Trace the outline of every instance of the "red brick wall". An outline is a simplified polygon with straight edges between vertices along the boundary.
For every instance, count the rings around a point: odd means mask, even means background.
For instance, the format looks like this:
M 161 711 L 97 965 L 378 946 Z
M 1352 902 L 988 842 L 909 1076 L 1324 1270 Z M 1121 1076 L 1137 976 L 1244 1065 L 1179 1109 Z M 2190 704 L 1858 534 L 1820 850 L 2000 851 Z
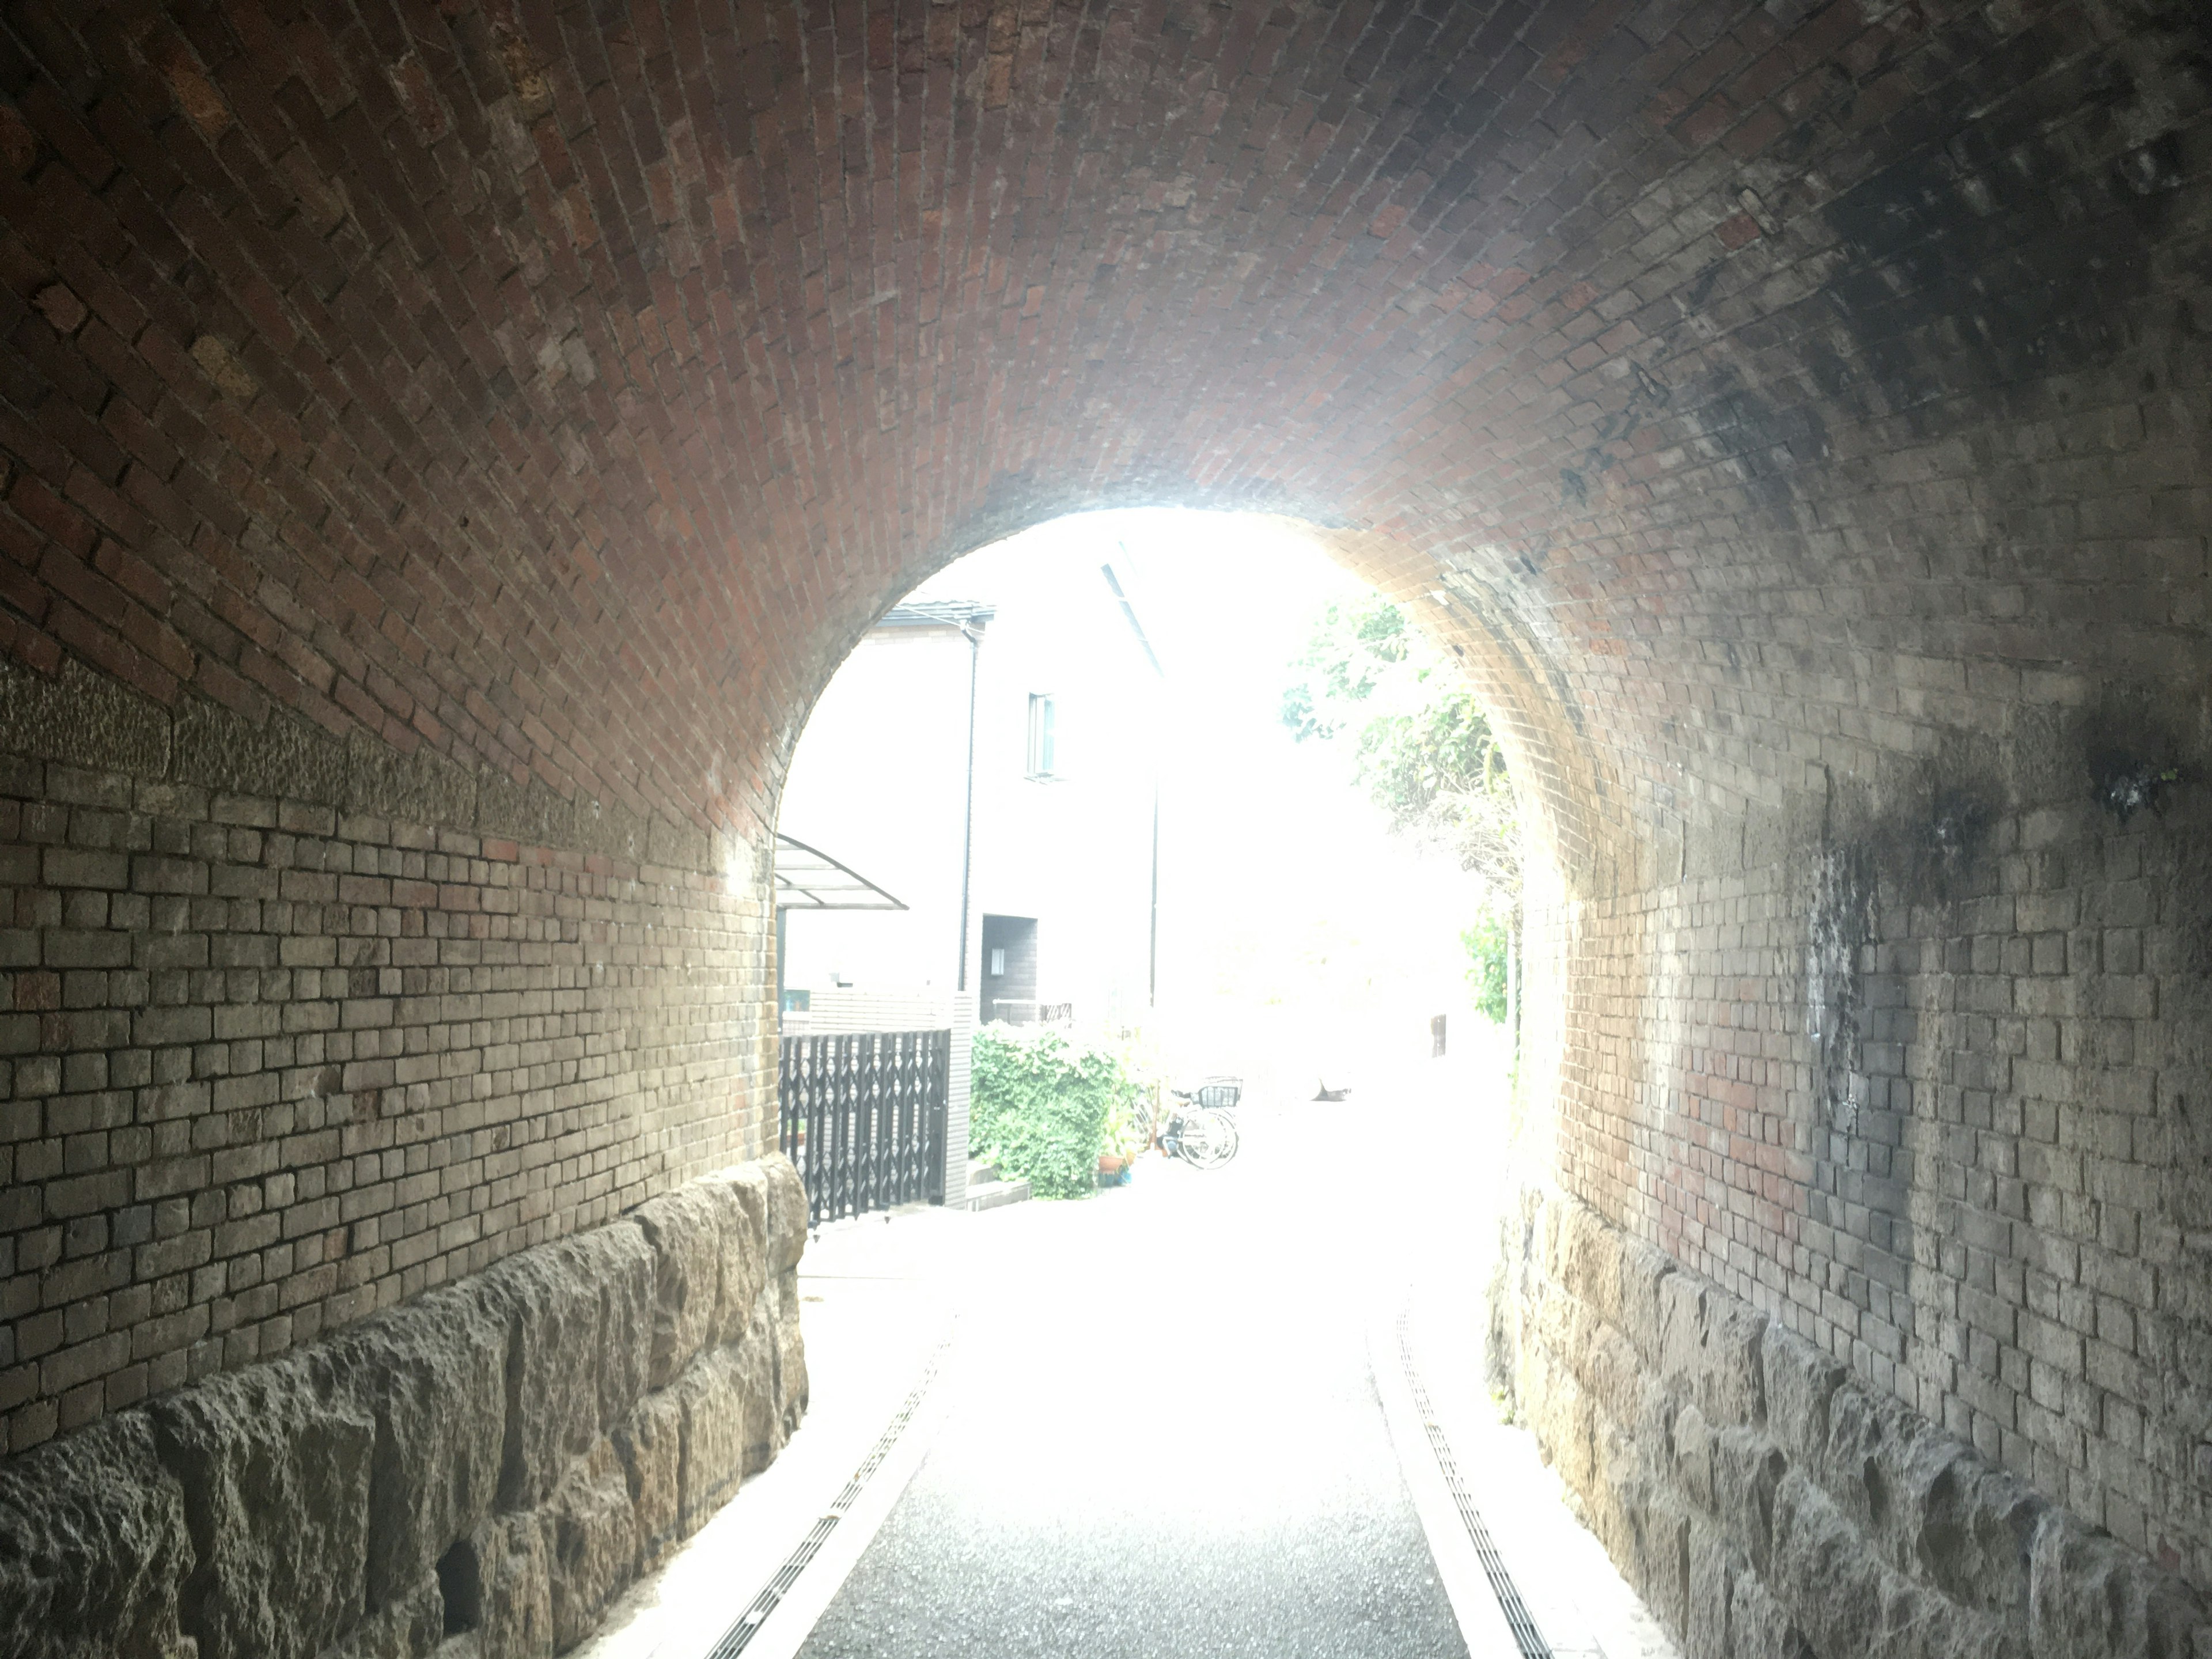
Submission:
M 720 0 L 213 0 L 14 8 L 0 44 L 0 644 L 10 748 L 153 787 L 305 799 L 425 828 L 629 859 L 668 927 L 700 931 L 736 1005 L 764 983 L 752 896 L 674 872 L 747 871 L 811 697 L 870 618 L 916 576 L 989 538 L 1065 509 L 1136 501 L 1265 509 L 1327 526 L 1351 561 L 1420 606 L 1501 710 L 1556 869 L 1537 919 L 1559 1003 L 1549 1165 L 1603 1213 L 1757 1301 L 2097 1519 L 2211 1581 L 2212 1334 L 2204 1060 L 2187 1031 L 2211 904 L 2189 860 L 2204 816 L 2208 227 L 2202 9 L 2093 0 L 1380 5 L 1095 0 L 757 5 Z M 517 1111 L 578 1218 L 690 1164 L 645 1131 L 568 1130 L 556 1080 L 529 1082 Z M 155 1084 L 110 1085 L 104 1148 L 49 1099 L 10 1132 L 140 1176 L 112 1137 L 157 1127 Z M 2086 802 L 2113 764 L 2182 771 L 2160 810 L 2128 821 Z M 36 897 L 18 998 L 70 994 L 52 900 Z M 22 1388 L 19 1304 L 77 1300 L 45 1261 L 9 1269 L 5 1387 Z M 668 1105 L 665 1134 L 708 1148 L 726 1103 L 705 1082 Z M 705 993 L 671 965 L 606 1030 Z M 739 1026 L 699 1051 L 742 1079 L 757 1030 Z M 40 1197 L 7 1245 L 63 1224 Z
M 770 939 L 747 867 L 740 879 L 104 771 L 21 761 L 0 765 L 0 942 L 13 993 L 0 1027 L 0 1419 L 15 1451 L 191 1378 L 264 1358 L 522 1248 L 604 1222 L 682 1180 L 735 1163 L 762 1147 L 773 1090 L 772 1031 L 761 994 Z
M 2212 1022 L 2211 872 L 2199 800 L 2120 823 L 2086 799 L 1966 817 L 1959 841 L 1933 832 L 1962 819 L 1938 787 L 1899 793 L 1884 820 L 1838 828 L 1830 857 L 1861 862 L 1864 881 L 1841 985 L 1821 987 L 1805 959 L 1837 902 L 1805 856 L 1746 863 L 1585 902 L 1577 921 L 1536 930 L 1575 939 L 1553 958 L 1568 1032 L 1553 1153 L 1564 1186 L 1800 1335 L 2086 1519 L 2200 1585 L 2212 1583 L 2212 1433 L 2204 1389 L 2212 1352 L 2206 1256 L 2212 1234 L 2212 1103 L 2203 1094 Z

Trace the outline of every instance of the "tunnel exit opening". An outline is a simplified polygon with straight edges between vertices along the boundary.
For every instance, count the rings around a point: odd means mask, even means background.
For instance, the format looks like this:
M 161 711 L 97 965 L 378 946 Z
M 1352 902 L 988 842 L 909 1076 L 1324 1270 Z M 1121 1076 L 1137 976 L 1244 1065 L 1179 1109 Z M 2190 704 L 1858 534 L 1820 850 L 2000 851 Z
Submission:
M 1516 1103 L 1528 949 L 1523 894 L 1553 895 L 1548 836 L 1524 834 L 1529 723 L 1508 724 L 1483 694 L 1516 669 L 1469 597 L 1398 581 L 1386 543 L 1255 514 L 1133 510 L 1060 517 L 952 562 L 905 594 L 855 643 L 817 701 L 791 758 L 777 827 L 899 896 L 899 910 L 791 913 L 778 928 L 782 1045 L 871 1044 L 925 1025 L 946 1039 L 944 1206 L 976 1211 L 980 1257 L 961 1270 L 911 1266 L 927 1211 L 818 1239 L 817 1330 L 836 1331 L 851 1281 L 911 1273 L 918 1297 L 957 1280 L 971 1378 L 898 1511 L 933 1519 L 890 1523 L 799 1651 L 872 1649 L 910 1587 L 948 1577 L 973 1587 L 975 1607 L 931 1616 L 933 1641 L 957 1648 L 1061 1578 L 1054 1606 L 1116 1603 L 1128 1568 L 1159 1540 L 1262 1577 L 1224 1590 L 1222 1606 L 1264 1622 L 1284 1605 L 1266 1562 L 1356 1525 L 1377 1540 L 1360 1555 L 1307 1568 L 1306 1598 L 1346 1571 L 1393 1583 L 1390 1614 L 1334 1631 L 1344 1651 L 1453 1651 L 1473 1615 L 1437 1592 L 1451 1541 L 1407 1508 L 1395 1459 L 1437 1455 L 1373 1412 L 1375 1389 L 1421 1389 L 1415 1346 L 1451 1408 L 1423 1407 L 1476 1453 L 1498 1430 L 1483 1360 L 1484 1307 L 1525 1116 Z M 1079 1446 L 1102 1424 L 1115 1424 L 1111 1488 L 1038 1493 L 1026 1472 Z M 874 1156 L 872 1109 L 856 1097 L 851 1129 L 811 1117 L 785 1148 L 840 1193 L 854 1184 L 822 1162 L 828 1138 L 857 1162 Z M 1158 1438 L 1128 1406 L 1154 1397 L 1235 1404 L 1212 1434 Z M 1193 1154 L 1175 1115 L 1222 1109 L 1234 1161 Z M 1269 1447 L 1325 1438 L 1321 1480 L 1274 1466 Z M 1528 1534 L 1534 1498 L 1499 1521 Z
M 947 1033 L 945 1202 L 977 1207 L 1049 1182 L 976 1092 L 977 1036 L 1098 1053 L 1146 1103 L 1096 1128 L 1103 1169 L 1139 1151 L 1123 1116 L 1163 1117 L 1176 1091 L 1231 1078 L 1245 1113 L 1300 1107 L 1315 1170 L 1387 1166 L 1391 1133 L 1375 1127 L 1395 1100 L 1437 1101 L 1478 1124 L 1459 1200 L 1498 1213 L 1534 1073 L 1557 1009 L 1531 1012 L 1527 893 L 1546 906 L 1560 883 L 1540 872 L 1558 837 L 1528 827 L 1547 810 L 1529 739 L 1547 727 L 1498 710 L 1489 694 L 1517 669 L 1467 596 L 1407 584 L 1390 543 L 1266 515 L 1156 509 L 1079 514 L 1050 520 L 945 566 L 881 616 L 827 683 L 795 747 L 780 805 L 782 835 L 826 851 L 901 899 L 897 911 L 779 913 L 780 1040 L 816 1042 L 826 1034 L 928 1029 Z M 1459 1273 L 1478 1303 L 1496 1226 L 1483 1224 Z M 1556 996 L 1557 979 L 1538 972 L 1536 996 Z

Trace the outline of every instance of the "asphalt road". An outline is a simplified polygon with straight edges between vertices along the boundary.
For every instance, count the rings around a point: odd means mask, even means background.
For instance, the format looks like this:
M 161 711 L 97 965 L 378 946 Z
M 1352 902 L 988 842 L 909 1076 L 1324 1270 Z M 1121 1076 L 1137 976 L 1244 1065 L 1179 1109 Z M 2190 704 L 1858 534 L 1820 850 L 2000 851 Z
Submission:
M 1400 1475 L 1369 1370 L 1365 1338 L 1376 1294 L 1390 1294 L 1394 1193 L 1382 1176 L 1347 1176 L 1340 1113 L 1296 1107 L 1246 1115 L 1244 1154 L 1227 1170 L 1206 1174 L 1146 1158 L 1134 1185 L 1078 1204 L 1029 1204 L 976 1218 L 984 1264 L 973 1273 L 960 1340 L 938 1387 L 948 1390 L 945 1425 L 912 1483 L 802 1649 L 802 1659 L 1018 1659 L 1021 1656 L 1439 1659 L 1467 1653 Z

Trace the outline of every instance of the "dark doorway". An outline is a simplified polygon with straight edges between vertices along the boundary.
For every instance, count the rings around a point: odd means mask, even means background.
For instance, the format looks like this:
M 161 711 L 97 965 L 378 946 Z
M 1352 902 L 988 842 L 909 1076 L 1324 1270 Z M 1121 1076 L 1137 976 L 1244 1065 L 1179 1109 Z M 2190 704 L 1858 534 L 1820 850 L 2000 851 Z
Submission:
M 998 1019 L 1014 1024 L 1032 1024 L 1037 1016 L 1037 922 L 1036 919 L 986 915 L 981 919 L 981 968 L 979 1017 L 984 1024 Z

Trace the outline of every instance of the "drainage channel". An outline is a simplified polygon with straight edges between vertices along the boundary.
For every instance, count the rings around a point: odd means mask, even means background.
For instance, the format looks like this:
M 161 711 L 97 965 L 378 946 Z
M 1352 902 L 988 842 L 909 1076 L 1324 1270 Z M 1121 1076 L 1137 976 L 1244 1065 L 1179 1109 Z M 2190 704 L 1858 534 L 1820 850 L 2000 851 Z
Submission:
M 1413 1355 L 1409 1334 L 1410 1312 L 1401 1310 L 1396 1322 L 1396 1336 L 1405 1378 L 1437 1465 L 1464 1525 L 1492 1593 L 1513 1636 L 1522 1659 L 1553 1659 L 1552 1652 L 1497 1549 L 1441 1426 Z
M 953 1339 L 949 1334 L 930 1356 L 918 1381 L 860 1465 L 792 1553 L 708 1652 L 708 1659 L 735 1659 L 744 1651 L 771 1613 L 787 1598 L 808 1565 L 815 1559 L 883 1465 L 921 1407 Z

